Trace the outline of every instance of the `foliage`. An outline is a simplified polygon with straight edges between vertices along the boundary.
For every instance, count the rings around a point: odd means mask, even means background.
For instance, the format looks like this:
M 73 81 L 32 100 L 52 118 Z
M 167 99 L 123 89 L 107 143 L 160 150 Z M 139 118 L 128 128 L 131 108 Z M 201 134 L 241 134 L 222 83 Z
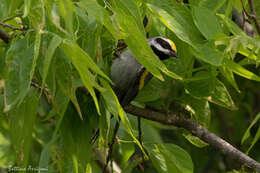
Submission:
M 137 120 L 123 111 L 113 91 L 113 83 L 110 79 L 110 67 L 119 41 L 123 40 L 138 60 L 154 77 L 141 91 L 132 103 L 138 106 L 170 111 L 178 109 L 188 111 L 191 118 L 237 146 L 242 141 L 241 149 L 260 162 L 259 138 L 260 134 L 259 126 L 260 98 L 259 86 L 260 76 L 259 66 L 260 58 L 260 36 L 250 37 L 231 20 L 232 7 L 242 11 L 240 0 L 202 0 L 190 0 L 188 4 L 174 0 L 56 0 L 0 0 L 0 21 L 19 28 L 26 27 L 24 31 L 2 28 L 13 37 L 10 43 L 0 42 L 0 167 L 7 170 L 11 167 L 28 168 L 47 168 L 49 172 L 101 172 L 102 168 L 97 163 L 100 154 L 105 158 L 107 144 L 111 141 L 115 122 L 121 118 L 121 123 L 113 157 L 123 172 L 140 172 L 138 165 L 143 161 L 140 156 L 143 152 L 145 157 L 150 159 L 145 166 L 146 172 L 223 172 L 240 167 L 211 148 L 205 143 L 184 130 L 168 127 L 145 120 L 142 121 L 143 137 L 143 146 L 137 139 L 138 134 Z M 160 61 L 146 42 L 146 35 L 150 37 L 160 35 L 175 41 L 179 58 Z M 93 131 L 100 127 L 100 134 L 95 144 L 91 143 Z M 259 13 L 260 1 L 255 1 L 257 14 Z M 147 27 L 142 26 L 145 15 L 148 20 Z M 99 153 L 94 152 L 98 148 Z

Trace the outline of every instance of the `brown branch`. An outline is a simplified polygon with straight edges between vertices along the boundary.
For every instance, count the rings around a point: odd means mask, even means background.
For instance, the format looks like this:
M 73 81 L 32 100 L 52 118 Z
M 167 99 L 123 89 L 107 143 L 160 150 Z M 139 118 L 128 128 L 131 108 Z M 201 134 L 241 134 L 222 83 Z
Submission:
M 258 32 L 259 36 L 260 34 L 260 25 L 257 18 L 254 5 L 253 0 L 248 0 L 249 5 L 252 15 L 251 19 L 252 18 L 253 19 L 256 26 L 256 28 Z
M 0 39 L 1 39 L 6 43 L 8 43 L 10 41 L 11 37 L 9 34 L 0 28 Z
M 183 118 L 183 116 L 178 116 L 174 114 L 170 114 L 166 115 L 162 113 L 146 109 L 139 108 L 131 106 L 125 107 L 125 111 L 134 115 L 140 117 L 150 120 L 162 123 L 162 124 L 171 125 L 183 128 L 190 131 L 192 134 L 198 137 L 202 140 L 213 146 L 221 151 L 229 157 L 235 159 L 242 165 L 248 166 L 257 172 L 260 172 L 260 163 L 254 160 L 234 147 L 230 144 L 221 138 L 210 132 L 208 130 L 192 120 Z
M 112 161 L 112 156 L 113 148 L 116 138 L 116 136 L 120 126 L 120 122 L 117 121 L 115 127 L 113 135 L 112 140 L 108 145 L 108 154 L 106 158 L 106 163 L 103 168 L 103 171 L 101 172 L 105 173 L 106 170 L 110 160 Z M 111 167 L 111 168 L 113 172 L 113 167 Z
M 241 2 L 244 13 L 248 16 L 247 17 L 253 20 L 255 24 L 258 34 L 260 35 L 260 23 L 259 23 L 256 15 L 255 8 L 253 1 L 254 0 L 248 0 L 248 2 L 251 12 L 251 14 L 246 10 L 244 5 L 243 0 L 240 0 L 240 2 Z
M 94 148 L 93 151 L 96 155 L 97 157 L 96 163 L 101 167 L 99 168 L 104 168 L 105 164 L 106 164 L 104 160 L 103 154 L 96 148 Z M 113 168 L 114 168 L 117 173 L 121 173 L 122 171 L 121 169 L 115 161 L 112 161 Z M 105 173 L 112 173 L 112 171 L 111 166 L 108 165 L 105 171 Z

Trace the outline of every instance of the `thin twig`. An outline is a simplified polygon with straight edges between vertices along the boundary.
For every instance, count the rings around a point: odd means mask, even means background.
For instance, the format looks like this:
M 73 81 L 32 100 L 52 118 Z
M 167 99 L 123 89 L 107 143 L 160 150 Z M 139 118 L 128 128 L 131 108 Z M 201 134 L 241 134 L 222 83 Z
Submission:
M 116 122 L 116 123 L 113 136 L 112 139 L 113 140 L 109 143 L 108 148 L 108 154 L 106 158 L 106 163 L 104 167 L 102 172 L 105 173 L 105 172 L 110 160 L 112 161 L 112 157 L 111 159 L 112 156 L 113 146 L 115 142 L 117 133 L 120 125 L 120 122 Z M 113 173 L 113 167 L 111 167 L 112 171 Z
M 247 11 L 244 5 L 243 0 L 240 0 L 243 10 L 247 16 L 249 18 L 253 20 L 255 24 L 258 34 L 260 35 L 260 23 L 259 23 L 256 15 L 255 8 L 253 1 L 254 0 L 248 0 L 248 2 L 251 12 L 251 14 Z
M 125 107 L 125 111 L 134 115 L 137 116 L 150 120 L 162 123 L 163 124 L 175 126 L 183 128 L 189 131 L 194 135 L 198 137 L 202 140 L 213 146 L 221 151 L 229 157 L 234 159 L 238 161 L 241 165 L 244 165 L 251 168 L 256 172 L 260 172 L 260 163 L 259 163 L 245 154 L 240 151 L 224 140 L 213 133 L 209 132 L 208 130 L 192 120 L 183 118 L 183 114 L 182 116 L 178 116 L 175 114 L 170 114 L 167 116 L 163 113 L 150 110 L 146 109 L 139 108 L 131 106 Z
M 138 130 L 139 136 L 138 134 L 138 139 L 141 145 L 143 145 L 142 142 L 142 134 L 141 121 L 141 117 L 137 117 L 138 121 Z M 144 164 L 144 160 L 145 162 L 143 151 L 142 153 L 142 161 Z
M 93 151 L 97 157 L 96 163 L 102 168 L 104 168 L 105 164 L 104 158 L 102 153 L 96 148 L 94 148 Z M 117 173 L 121 173 L 122 171 L 121 169 L 115 161 L 112 161 L 113 167 Z M 105 172 L 106 173 L 112 173 L 111 167 L 109 166 L 108 166 Z
M 22 28 L 11 26 L 13 25 L 9 25 L 1 22 L 0 23 L 1 26 L 9 28 L 13 30 L 18 30 L 23 31 L 27 29 L 23 27 Z
M 254 5 L 253 0 L 248 0 L 249 5 L 252 15 L 252 19 L 254 20 L 259 36 L 260 34 L 260 25 L 257 18 L 255 10 L 255 6 Z

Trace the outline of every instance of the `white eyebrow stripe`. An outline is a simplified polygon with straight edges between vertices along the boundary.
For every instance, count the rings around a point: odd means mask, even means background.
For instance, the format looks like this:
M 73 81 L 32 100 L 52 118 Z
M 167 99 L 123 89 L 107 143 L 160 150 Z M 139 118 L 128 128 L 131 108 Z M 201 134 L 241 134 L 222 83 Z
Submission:
M 156 39 L 152 40 L 152 46 L 153 44 L 155 48 L 156 47 L 159 51 L 164 52 L 168 51 L 166 50 L 168 49 L 163 48 L 159 43 L 154 40 Z

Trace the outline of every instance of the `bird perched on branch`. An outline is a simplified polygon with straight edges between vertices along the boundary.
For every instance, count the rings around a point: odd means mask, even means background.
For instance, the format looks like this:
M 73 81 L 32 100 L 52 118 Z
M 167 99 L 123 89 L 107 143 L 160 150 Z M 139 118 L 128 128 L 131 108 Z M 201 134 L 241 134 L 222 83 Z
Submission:
M 150 80 L 152 76 L 145 68 L 145 67 L 138 62 L 135 57 L 128 48 L 127 50 L 118 56 L 113 62 L 111 68 L 111 76 L 112 80 L 115 84 L 114 90 L 120 102 L 123 107 L 129 104 L 135 97 L 138 93 L 138 91 L 142 89 L 145 84 Z M 155 54 L 157 55 L 160 60 L 164 60 L 173 57 L 177 57 L 177 52 L 175 44 L 170 40 L 160 36 L 149 38 L 148 37 L 147 41 L 150 46 Z

